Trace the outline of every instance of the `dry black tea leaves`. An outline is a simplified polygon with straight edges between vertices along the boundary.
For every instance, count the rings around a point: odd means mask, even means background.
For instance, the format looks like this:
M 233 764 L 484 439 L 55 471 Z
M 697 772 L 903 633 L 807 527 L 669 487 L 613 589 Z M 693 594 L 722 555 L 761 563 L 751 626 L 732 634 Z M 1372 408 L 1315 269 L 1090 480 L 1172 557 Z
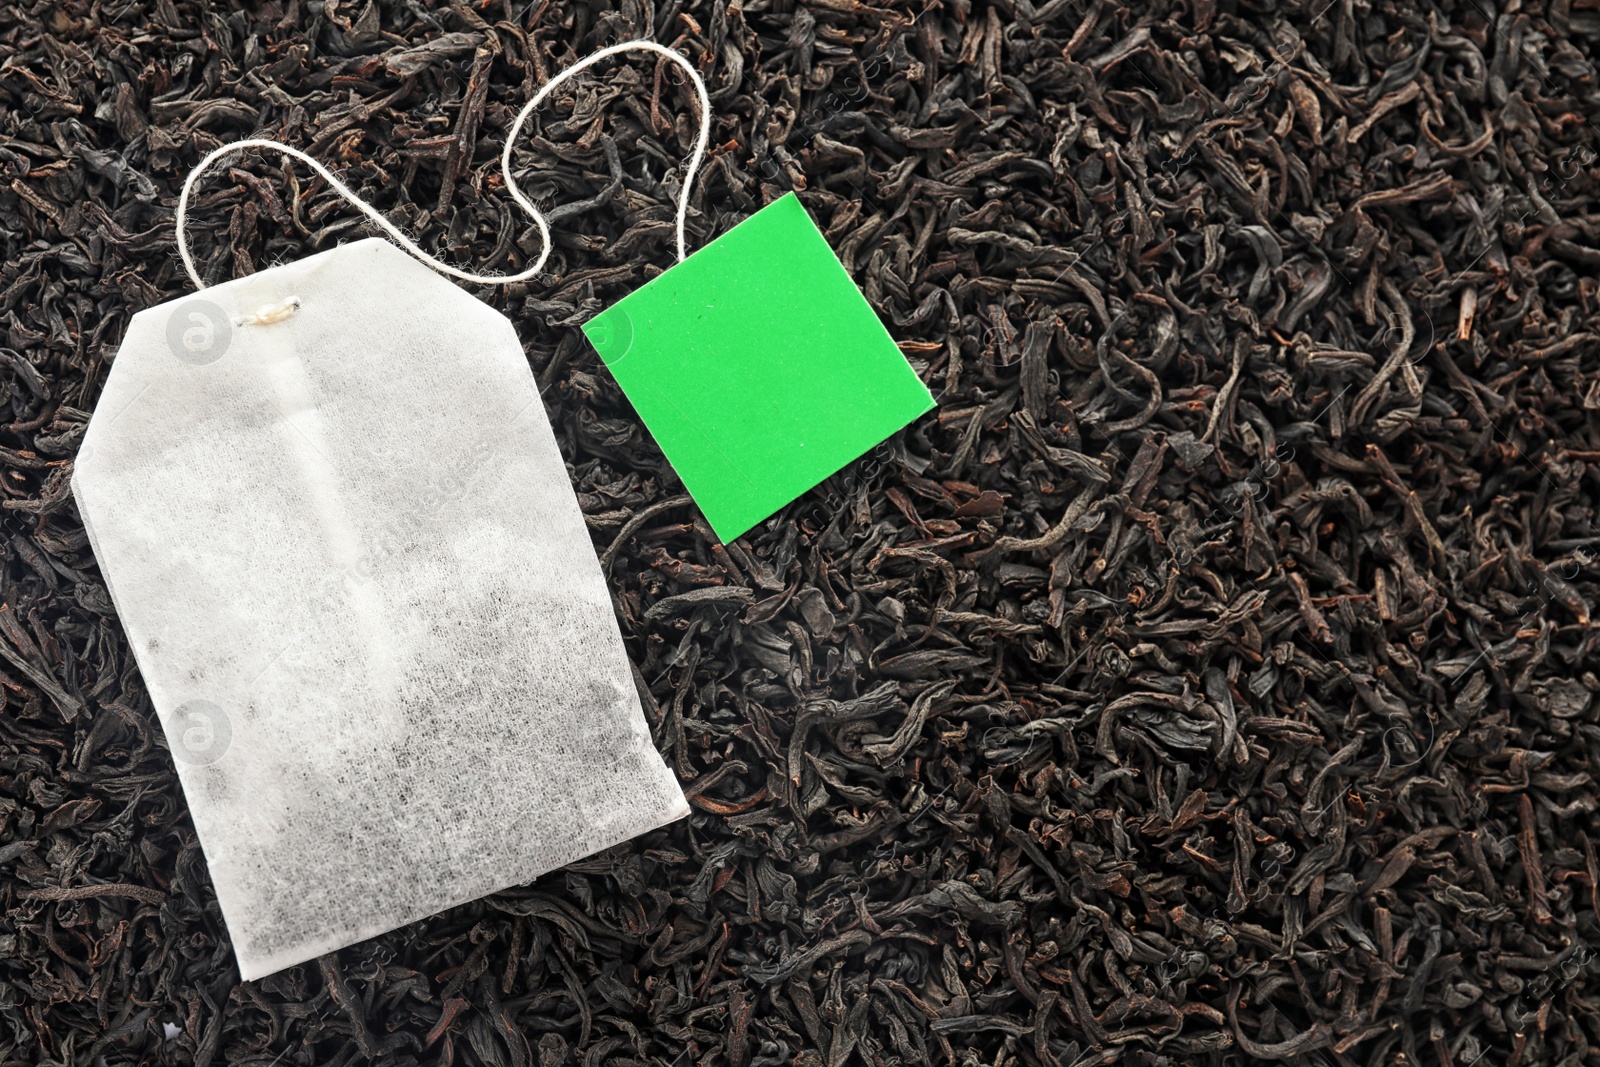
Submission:
M 1590 7 L 1029 4 L 887 7 L 847 2 L 685 6 L 276 4 L 235 12 L 167 0 L 114 7 L 12 5 L 0 27 L 0 376 L 10 410 L 0 425 L 0 685 L 0 1058 L 25 1062 L 601 1064 L 1089 1063 L 1524 1064 L 1584 1061 L 1597 939 L 1595 598 L 1600 444 L 1595 13 Z M 239 983 L 172 765 L 68 495 L 69 465 L 130 314 L 180 293 L 170 213 L 186 170 L 218 143 L 260 133 L 312 151 L 439 256 L 509 272 L 537 251 L 497 184 L 499 138 L 534 85 L 595 47 L 643 34 L 686 52 L 709 82 L 718 116 L 689 226 L 697 239 L 794 190 L 938 400 L 939 409 L 732 544 L 717 542 L 577 327 L 672 262 L 673 174 L 695 136 L 671 70 L 631 63 L 557 97 L 520 156 L 525 187 L 562 211 L 548 280 L 488 298 L 516 320 L 601 557 L 654 736 L 694 808 L 687 823 L 263 982 Z M 196 204 L 196 241 L 209 277 L 235 276 L 363 236 L 361 223 L 319 182 L 269 162 L 241 161 Z

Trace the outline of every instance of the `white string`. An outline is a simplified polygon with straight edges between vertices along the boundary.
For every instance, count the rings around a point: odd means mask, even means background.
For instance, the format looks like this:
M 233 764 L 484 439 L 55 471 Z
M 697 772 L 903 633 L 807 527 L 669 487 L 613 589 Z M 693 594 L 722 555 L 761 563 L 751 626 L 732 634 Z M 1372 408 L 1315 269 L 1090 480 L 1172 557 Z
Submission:
M 549 226 L 541 212 L 521 191 L 512 174 L 512 150 L 526 120 L 556 87 L 589 67 L 616 54 L 632 50 L 653 52 L 680 65 L 695 90 L 699 108 L 699 134 L 685 173 L 676 216 L 677 251 L 680 262 L 687 257 L 685 229 L 689 196 L 708 147 L 710 120 L 709 94 L 703 81 L 684 55 L 650 40 L 634 40 L 603 48 L 552 77 L 519 112 L 506 139 L 501 161 L 502 174 L 509 193 L 537 224 L 543 248 L 536 262 L 516 275 L 479 275 L 442 263 L 421 249 L 405 233 L 357 195 L 315 159 L 300 150 L 268 138 L 250 138 L 226 144 L 211 152 L 190 172 L 181 191 L 176 216 L 176 238 L 181 259 L 197 290 L 206 288 L 190 252 L 185 232 L 190 195 L 201 174 L 220 158 L 249 148 L 274 150 L 305 163 L 345 199 L 355 206 L 405 250 L 441 273 L 476 284 L 499 285 L 528 280 L 538 274 L 553 251 Z

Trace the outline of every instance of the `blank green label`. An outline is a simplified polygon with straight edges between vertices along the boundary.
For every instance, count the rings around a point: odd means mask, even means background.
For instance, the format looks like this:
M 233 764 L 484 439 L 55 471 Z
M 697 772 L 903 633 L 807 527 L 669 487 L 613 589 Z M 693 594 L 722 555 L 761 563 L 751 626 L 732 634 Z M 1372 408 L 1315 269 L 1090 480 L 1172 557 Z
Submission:
M 934 406 L 932 398 L 795 196 L 791 192 L 586 323 L 582 328 L 722 540 L 734 539 Z

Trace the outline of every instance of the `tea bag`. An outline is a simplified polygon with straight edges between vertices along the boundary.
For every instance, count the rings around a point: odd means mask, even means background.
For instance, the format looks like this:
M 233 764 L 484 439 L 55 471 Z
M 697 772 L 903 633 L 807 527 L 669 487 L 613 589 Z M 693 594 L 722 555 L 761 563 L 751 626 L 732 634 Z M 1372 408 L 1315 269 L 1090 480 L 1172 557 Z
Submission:
M 687 814 L 684 795 L 652 744 L 604 581 L 529 366 L 509 320 L 383 240 L 368 239 L 210 288 L 134 316 L 85 435 L 72 486 L 97 559 L 172 751 L 243 977 L 253 979 L 539 875 Z
M 685 57 L 652 41 L 629 41 L 601 50 L 552 77 L 514 119 L 501 158 L 505 189 L 537 225 L 544 251 L 520 274 L 485 277 L 436 261 L 308 155 L 270 140 L 242 140 L 215 150 L 192 171 L 177 205 L 178 250 L 200 293 L 135 315 L 84 438 L 72 484 L 84 523 L 175 759 L 244 978 L 256 978 L 532 877 L 688 814 L 684 795 L 650 741 L 602 576 L 527 363 L 508 320 L 437 275 L 494 285 L 536 277 L 551 252 L 549 224 L 514 181 L 511 151 L 528 116 L 563 81 L 620 51 L 649 51 L 682 67 L 699 100 L 699 132 L 677 207 L 678 259 L 686 261 L 686 204 L 709 141 L 707 89 Z M 722 536 L 736 535 L 931 406 L 933 402 L 797 201 L 777 202 L 617 306 L 589 331 Z M 273 149 L 304 162 L 393 239 L 361 241 L 212 288 L 204 287 L 182 233 L 192 189 L 200 174 L 223 155 L 249 148 Z M 741 469 L 683 444 L 697 433 L 716 448 L 748 450 Z M 696 285 L 713 301 L 704 336 L 693 335 Z M 774 328 L 738 289 L 768 293 Z M 681 408 L 672 422 L 646 390 Z M 763 340 L 779 364 L 762 366 Z

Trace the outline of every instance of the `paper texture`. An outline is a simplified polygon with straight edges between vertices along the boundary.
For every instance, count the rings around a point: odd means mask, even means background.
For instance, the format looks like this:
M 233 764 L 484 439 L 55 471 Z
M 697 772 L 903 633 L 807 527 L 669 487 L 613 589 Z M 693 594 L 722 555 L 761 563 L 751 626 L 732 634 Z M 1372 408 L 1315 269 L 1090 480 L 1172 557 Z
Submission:
M 586 323 L 585 332 L 720 538 L 736 538 L 936 405 L 934 400 L 793 193 L 774 202 Z
M 383 241 L 369 239 L 152 308 L 134 317 L 87 431 L 72 484 L 85 525 L 175 759 L 244 979 L 253 979 L 533 877 L 687 814 L 683 793 L 651 743 L 603 579 L 528 364 L 508 320 Z M 301 309 L 273 325 L 237 325 L 238 320 L 298 295 Z

